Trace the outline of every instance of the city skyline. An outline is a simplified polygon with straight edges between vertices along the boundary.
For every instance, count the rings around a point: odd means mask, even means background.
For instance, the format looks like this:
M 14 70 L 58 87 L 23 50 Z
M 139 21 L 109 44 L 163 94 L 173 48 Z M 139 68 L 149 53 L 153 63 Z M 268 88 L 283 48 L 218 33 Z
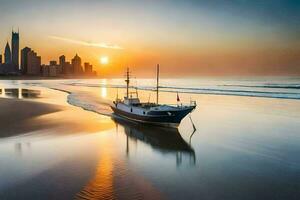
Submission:
M 58 77 L 62 78 L 83 77 L 93 77 L 97 76 L 97 72 L 93 70 L 93 66 L 88 62 L 86 62 L 82 66 L 82 61 L 77 53 L 71 61 L 71 63 L 66 61 L 66 57 L 62 54 L 59 58 L 59 65 L 56 60 L 50 60 L 48 64 L 43 63 L 40 55 L 35 51 L 31 48 L 27 46 L 20 50 L 19 48 L 20 38 L 19 29 L 17 33 L 12 30 L 11 35 L 11 46 L 8 41 L 5 46 L 4 57 L 4 62 L 2 62 L 2 56 L 0 53 L 0 75 L 3 76 L 18 76 L 22 75 L 24 76 L 47 77 Z
M 42 63 L 47 63 L 63 54 L 70 59 L 76 52 L 85 60 L 90 60 L 94 65 L 96 70 L 104 76 L 117 76 L 124 71 L 125 67 L 130 66 L 139 76 L 153 76 L 153 69 L 156 63 L 160 63 L 163 71 L 169 72 L 168 76 L 227 75 L 300 75 L 300 35 L 299 24 L 300 18 L 298 2 L 277 0 L 270 2 L 233 0 L 208 2 L 204 1 L 164 1 L 159 3 L 143 1 L 91 1 L 87 4 L 80 0 L 68 1 L 41 1 L 30 0 L 25 2 L 13 0 L 1 2 L 0 10 L 3 16 L 0 20 L 2 27 L 2 31 L 0 35 L 0 53 L 4 53 L 4 47 L 12 26 L 19 27 L 23 38 L 20 44 L 20 48 L 30 46 L 42 56 Z M 109 64 L 102 65 L 99 60 L 103 55 L 109 58 Z

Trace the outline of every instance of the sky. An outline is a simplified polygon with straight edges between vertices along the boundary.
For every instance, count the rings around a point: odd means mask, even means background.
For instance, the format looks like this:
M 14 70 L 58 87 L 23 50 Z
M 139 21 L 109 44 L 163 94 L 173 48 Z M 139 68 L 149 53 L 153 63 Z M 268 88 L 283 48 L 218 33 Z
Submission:
M 125 68 L 129 67 L 138 76 L 150 76 L 155 75 L 155 66 L 159 62 L 163 76 L 174 77 L 197 76 L 227 76 L 284 75 L 300 75 L 300 1 L 296 0 L 222 0 L 202 1 L 182 0 L 61 0 L 0 0 L 0 53 L 3 54 L 6 42 L 11 40 L 11 29 L 20 30 L 20 48 L 27 46 L 35 50 L 42 58 L 42 63 L 47 63 L 51 60 L 58 60 L 59 56 L 65 54 L 68 61 L 77 54 L 82 58 L 83 62 L 90 62 L 101 76 L 123 76 Z M 100 57 L 108 57 L 109 64 L 101 64 Z

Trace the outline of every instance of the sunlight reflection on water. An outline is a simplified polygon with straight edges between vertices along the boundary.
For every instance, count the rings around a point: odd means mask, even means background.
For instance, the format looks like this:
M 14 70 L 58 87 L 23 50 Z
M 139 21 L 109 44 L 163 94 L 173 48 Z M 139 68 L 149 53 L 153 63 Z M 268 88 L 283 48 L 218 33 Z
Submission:
M 24 199 L 42 198 L 47 199 L 71 199 L 75 197 L 79 199 L 165 199 L 277 199 L 295 199 L 299 198 L 300 161 L 298 156 L 300 139 L 299 135 L 300 101 L 290 100 L 191 94 L 180 94 L 181 99 L 189 101 L 190 96 L 200 104 L 192 115 L 197 130 L 190 141 L 193 130 L 189 118 L 184 119 L 178 130 L 169 130 L 132 123 L 121 119 L 102 116 L 67 104 L 67 94 L 61 92 L 41 88 L 40 98 L 34 98 L 30 101 L 57 104 L 65 107 L 23 121 L 9 126 L 20 124 L 21 136 L 0 138 L 0 199 L 16 199 L 20 196 Z M 108 102 L 116 98 L 116 88 L 106 88 L 104 93 L 100 87 L 68 86 L 63 85 L 64 89 L 72 90 L 83 102 L 98 106 L 103 110 L 107 107 L 102 98 Z M 176 102 L 176 93 L 162 93 L 160 98 L 162 102 Z M 150 91 L 140 91 L 140 98 L 147 101 Z M 124 89 L 119 89 L 122 95 Z M 0 132 L 6 130 L 3 126 Z M 12 88 L 25 88 L 21 86 Z

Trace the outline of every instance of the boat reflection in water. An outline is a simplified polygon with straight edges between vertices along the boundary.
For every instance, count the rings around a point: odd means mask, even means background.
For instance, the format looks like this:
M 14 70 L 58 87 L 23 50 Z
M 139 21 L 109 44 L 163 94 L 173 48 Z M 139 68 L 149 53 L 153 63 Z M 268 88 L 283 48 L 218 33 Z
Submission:
M 196 163 L 196 158 L 194 149 L 182 138 L 178 130 L 178 129 L 163 127 L 154 126 L 137 123 L 122 118 L 115 115 L 113 115 L 112 118 L 116 123 L 121 125 L 124 127 L 124 131 L 127 136 L 126 151 L 129 155 L 129 144 L 128 139 L 138 140 L 149 145 L 154 149 L 159 151 L 163 153 L 171 153 L 176 154 L 176 161 L 177 165 L 181 165 L 183 156 L 188 156 L 191 165 Z

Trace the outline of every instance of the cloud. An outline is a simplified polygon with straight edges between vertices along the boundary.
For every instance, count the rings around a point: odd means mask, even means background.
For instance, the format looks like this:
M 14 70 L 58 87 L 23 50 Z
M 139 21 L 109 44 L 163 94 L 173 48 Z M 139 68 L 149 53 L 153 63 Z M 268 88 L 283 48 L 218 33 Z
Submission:
M 67 38 L 56 36 L 49 36 L 49 38 L 57 40 L 65 41 L 66 42 L 80 45 L 94 47 L 102 48 L 113 49 L 120 50 L 124 49 L 124 48 L 114 44 L 100 43 L 89 42 L 78 40 Z

